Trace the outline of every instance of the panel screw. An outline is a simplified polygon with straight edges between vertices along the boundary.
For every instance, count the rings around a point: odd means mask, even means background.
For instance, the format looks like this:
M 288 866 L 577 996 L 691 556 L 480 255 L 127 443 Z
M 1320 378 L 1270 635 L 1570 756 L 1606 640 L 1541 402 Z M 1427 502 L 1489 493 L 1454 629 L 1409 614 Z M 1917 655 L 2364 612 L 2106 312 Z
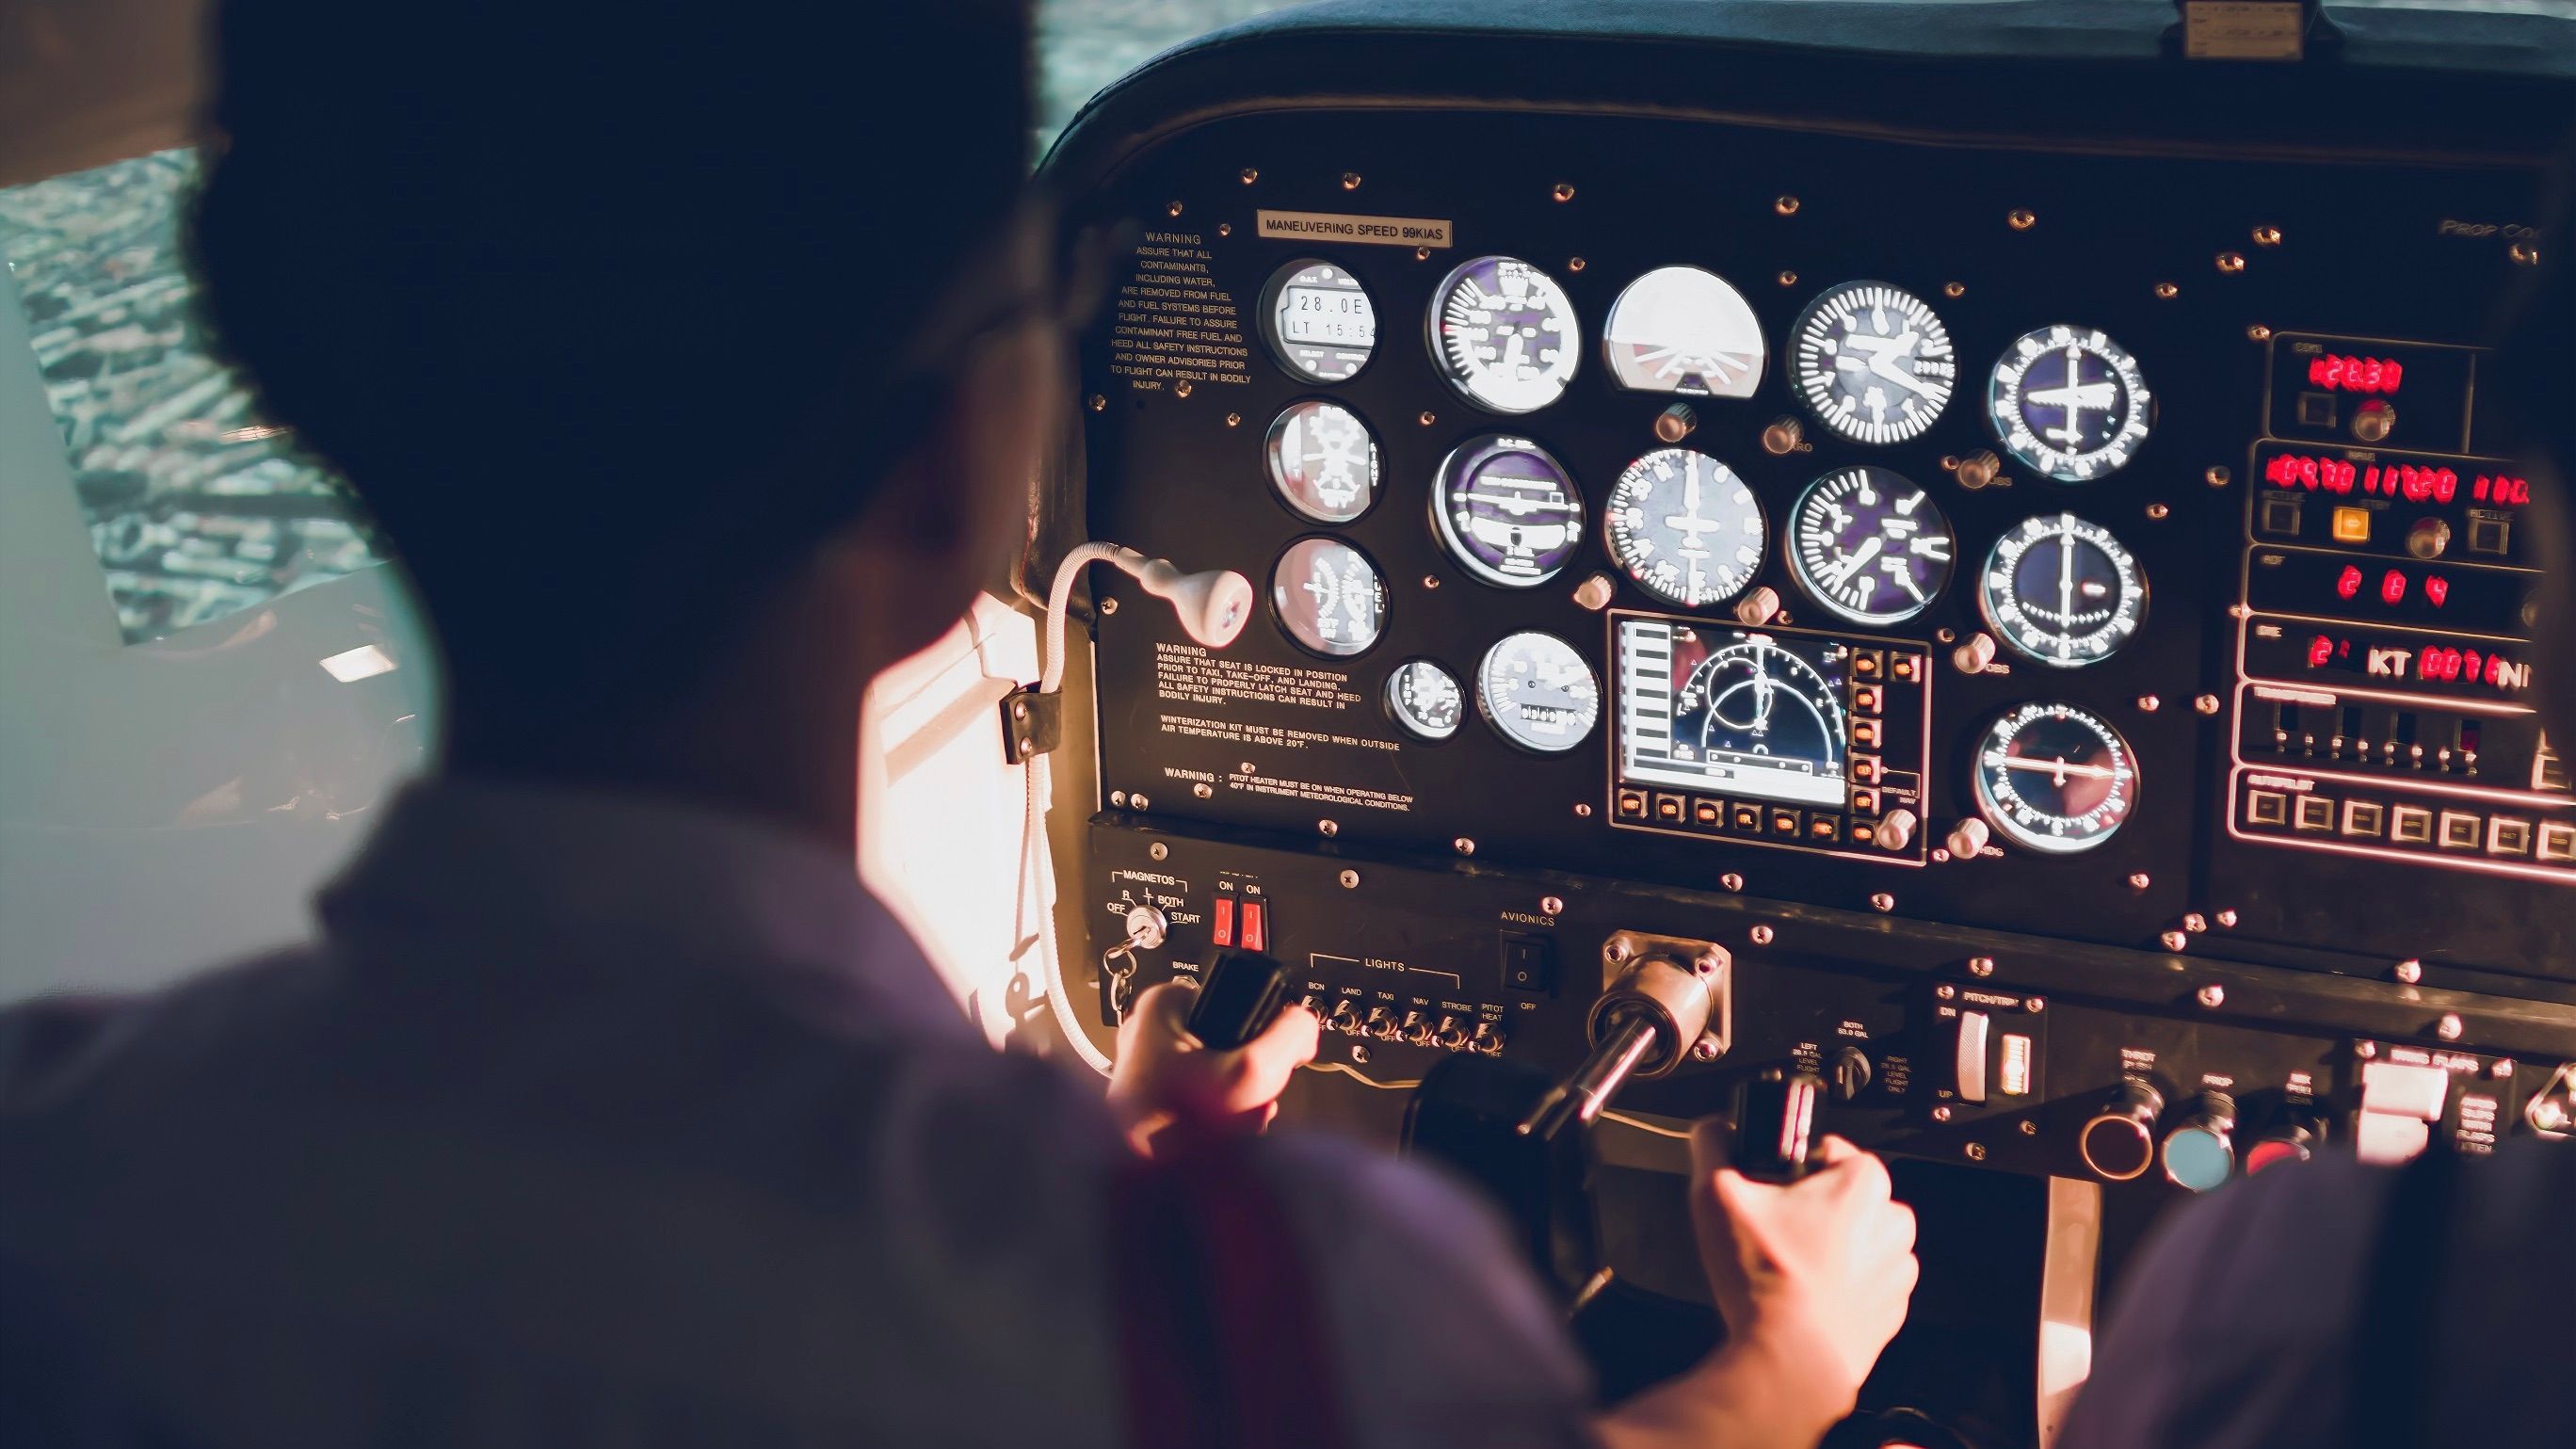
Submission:
M 2039 1014 L 2044 1012 L 2047 1004 L 2044 997 L 2034 996 L 2027 999 L 2025 1003 L 2025 1010 L 2031 1014 Z
M 2154 713 L 2160 709 L 2161 701 L 2159 696 L 2152 694 L 2140 695 L 2136 701 L 2136 706 L 2141 712 Z
M 2161 502 L 2148 504 L 2145 511 L 2147 517 L 2152 520 L 2162 520 L 2168 517 L 2170 512 L 2169 505 Z
M 2185 914 L 2182 923 L 2186 932 L 2195 934 L 2206 932 L 2208 925 L 2207 918 L 2198 912 Z
M 1339 827 L 1335 821 L 1328 819 L 1320 819 L 1317 826 L 1320 834 L 1329 838 L 1337 835 Z
M 1872 908 L 1882 913 L 1891 912 L 1896 902 L 1892 894 L 1885 892 L 1875 892 L 1868 898 Z
M 1720 883 L 1723 889 L 1731 893 L 1740 893 L 1744 887 L 1744 878 L 1740 873 L 1732 872 L 1726 872 L 1720 878 Z
M 1226 414 L 1225 425 L 1229 428 L 1238 428 L 1241 423 L 1241 414 L 1232 412 Z
M 2222 908 L 2216 915 L 2216 921 L 2221 927 L 2232 928 L 2237 924 L 2239 917 L 2238 912 L 2232 908 Z
M 1089 398 L 1088 403 L 1091 410 L 1095 412 L 1104 412 L 1108 402 L 1105 395 L 1096 393 Z
M 1118 601 L 1115 597 L 1106 597 L 1099 600 L 1098 605 L 1098 612 L 1104 616 L 1114 616 L 1118 611 L 1119 606 Z
M 2266 248 L 2280 245 L 2282 238 L 2282 232 L 2277 226 L 2267 225 L 2257 225 L 2252 232 L 2252 239 L 2255 245 Z
M 1965 1145 L 1965 1155 L 1972 1161 L 1984 1161 L 1988 1154 L 1988 1149 L 1984 1144 L 1977 1142 L 1970 1142 Z
M 1576 196 L 1576 188 L 1569 182 L 1557 182 L 1551 189 L 1552 199 L 1558 203 L 1568 203 Z
M 2037 1122 L 2025 1119 L 2018 1124 L 2021 1134 L 2027 1136 L 2037 1136 L 2039 1131 Z
M 1152 843 L 1149 847 L 1149 857 L 1153 860 L 1158 862 L 1166 860 L 1169 855 L 1169 848 L 1165 843 L 1157 841 Z
M 2412 985 L 2420 982 L 2422 975 L 2422 968 L 2420 960 L 2410 958 L 2396 964 L 2393 970 L 2394 979 L 2400 983 Z
M 1146 811 L 1150 809 L 1150 802 L 1147 796 L 1139 791 L 1130 794 L 1130 804 L 1135 810 Z
M 1417 416 L 1419 425 L 1427 427 L 1432 426 L 1436 421 L 1436 415 L 1432 411 L 1424 410 Z
M 1790 216 L 1796 214 L 1801 204 L 1800 199 L 1793 195 L 1784 194 L 1775 199 L 1774 210 L 1781 216 Z
M 1540 904 L 1541 914 L 1553 917 L 1563 913 L 1565 906 L 1561 897 L 1551 896 L 1542 897 Z
M 1932 1119 L 1937 1122 L 1949 1122 L 1953 1115 L 1953 1109 L 1947 1106 L 1936 1106 L 1931 1113 Z
M 1232 229 L 1230 223 L 1220 223 L 1216 231 L 1220 237 L 1230 237 Z
M 1460 837 L 1453 840 L 1453 848 L 1458 855 L 1465 856 L 1471 856 L 1475 853 L 1476 847 L 1474 840 L 1464 837 Z
M 1248 186 L 1256 183 L 1259 177 L 1258 169 L 1251 167 L 1244 167 L 1238 173 L 1240 182 Z
M 2464 1023 L 2461 1017 L 2455 1013 L 2445 1013 L 2439 1019 L 2436 1025 L 2436 1035 L 2447 1041 L 2457 1041 L 2464 1033 Z
M 1343 889 L 1355 889 L 1359 886 L 1361 879 L 1360 874 L 1354 869 L 1344 869 L 1339 873 L 1338 880 Z
M 2258 343 L 2270 341 L 2273 331 L 2266 325 L 2257 323 L 2249 326 L 2246 331 L 2249 339 Z
M 1347 191 L 1355 191 L 1362 183 L 1362 177 L 1357 172 L 1345 172 L 1341 178 L 1341 186 Z
M 2170 300 L 2178 296 L 2179 289 L 2177 285 L 2169 281 L 2154 283 L 2153 294 L 2160 300 Z
M 2201 1007 L 2215 1009 L 2225 1002 L 2225 991 L 2220 984 L 2212 983 L 2201 986 L 2196 993 L 2196 999 Z
M 1766 924 L 1757 924 L 1750 929 L 1749 938 L 1755 946 L 1767 946 L 1773 942 L 1775 935 L 1773 928 Z
M 2016 231 L 2027 231 L 2035 225 L 2036 219 L 2035 213 L 2027 209 L 2016 208 L 2008 213 L 2007 220 L 2009 227 Z
M 2139 872 L 2130 875 L 2127 879 L 2127 884 L 2134 890 L 2146 890 L 2151 884 L 2151 878 L 2147 873 Z
M 1351 1057 L 1354 1062 L 1360 1064 L 1365 1064 L 1369 1062 L 1371 1053 L 1366 1045 L 1356 1043 L 1351 1046 Z
M 2514 263 L 2526 266 L 2536 266 L 2540 260 L 2536 244 L 2526 241 L 2515 241 L 2509 248 L 2509 256 Z
M 1956 997 L 1957 987 L 1946 983 L 1936 985 L 1935 991 L 1936 997 L 1943 1000 L 1948 1000 Z
M 1997 968 L 1993 958 L 1986 956 L 1980 956 L 1969 959 L 1968 968 L 1971 974 L 1980 978 L 1991 977 Z
M 1615 936 L 1604 944 L 1604 958 L 1612 964 L 1624 963 L 1632 955 L 1630 944 L 1625 936 Z
M 1703 1036 L 1693 1044 L 1692 1055 L 1696 1060 L 1707 1061 L 1716 1059 L 1720 1053 L 1719 1045 L 1714 1039 Z
M 2181 952 L 2187 948 L 2187 938 L 2183 932 L 2176 930 L 2166 930 L 2159 938 L 2162 945 L 2169 952 Z
M 1715 953 L 1704 953 L 1696 958 L 1693 963 L 1693 968 L 1697 975 L 1712 975 L 1720 968 L 1721 960 Z
M 1794 270 L 1783 269 L 1777 276 L 1778 286 L 1787 287 L 1797 285 L 1798 275 Z
M 1584 270 L 1586 263 L 1584 258 L 1577 256 L 1569 259 L 1568 266 L 1570 272 L 1579 273 Z
M 2194 707 L 2196 712 L 2204 716 L 2215 716 L 2221 710 L 2221 700 L 2215 694 L 2204 694 L 2194 697 Z
M 1966 289 L 1963 283 L 1953 281 L 1945 284 L 1943 289 L 1945 296 L 1954 299 L 1958 298 L 1964 295 Z
M 1427 575 L 1422 578 L 1422 587 L 1428 591 L 1435 591 L 1441 587 L 1441 582 L 1437 575 Z
M 1213 793 L 1212 786 L 1204 782 L 1198 782 L 1193 784 L 1193 793 L 1196 798 L 1203 800 L 1211 798 Z
M 1957 638 L 1956 630 L 1945 625 L 1935 631 L 1936 641 L 1945 645 L 1955 643 Z
M 1593 813 L 1593 807 L 1587 802 L 1577 802 L 1573 808 L 1573 813 L 1579 818 L 1589 819 Z
M 1175 384 L 1174 391 L 1176 397 L 1185 398 L 1191 395 L 1193 391 L 1193 384 L 1187 380 L 1181 380 Z
M 1121 790 L 1113 790 L 1110 794 L 1109 799 L 1112 806 L 1118 808 L 1124 808 L 1127 802 L 1125 792 Z
M 2232 480 L 2232 471 L 2224 466 L 2212 466 L 2205 471 L 2204 477 L 2209 486 L 2215 488 L 2225 488 Z
M 1430 259 L 1431 253 L 1431 248 L 1424 246 L 1417 246 L 1415 253 L 1416 261 L 1426 261 Z
M 1183 214 L 1184 206 L 1180 200 L 1174 200 L 1167 203 L 1167 215 L 1176 218 Z
M 2360 1041 L 2354 1045 L 2354 1054 L 2356 1059 L 2368 1061 L 2377 1058 L 2379 1049 L 2375 1042 L 2367 1041 Z
M 2516 1063 L 2509 1059 L 2501 1059 L 2491 1065 L 2490 1072 L 2492 1077 L 2499 1080 L 2510 1079 L 2516 1070 Z
M 1238 773 L 1249 775 L 1257 773 L 1257 768 L 1252 762 L 1247 761 L 1239 763 Z
M 2231 252 L 2224 252 L 2217 255 L 2214 262 L 2220 274 L 2233 275 L 2241 273 L 2246 269 L 2246 259 L 2242 254 Z

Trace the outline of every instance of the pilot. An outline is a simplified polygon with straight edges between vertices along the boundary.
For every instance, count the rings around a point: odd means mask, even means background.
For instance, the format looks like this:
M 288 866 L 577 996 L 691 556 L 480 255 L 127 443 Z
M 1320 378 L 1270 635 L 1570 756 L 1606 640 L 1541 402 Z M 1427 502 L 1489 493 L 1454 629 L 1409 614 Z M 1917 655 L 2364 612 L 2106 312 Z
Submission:
M 988 1051 L 902 928 L 855 880 L 856 720 L 870 679 L 943 633 L 1026 534 L 1027 483 L 1068 396 L 1052 225 L 1027 185 L 1029 22 L 1019 3 L 355 7 L 318 0 L 234 0 L 215 26 L 220 82 L 193 240 L 212 323 L 275 417 L 356 485 L 442 641 L 444 751 L 319 902 L 315 939 L 144 997 L 31 1005 L 0 1018 L 0 1443 L 23 1446 L 942 1443 L 1809 1444 L 1850 1404 L 1913 1287 L 1912 1223 L 1876 1160 L 1838 1143 L 1825 1170 L 1788 1189 L 1698 1172 L 1698 1228 L 1730 1342 L 1682 1379 L 1596 1418 L 1568 1336 L 1483 1209 L 1444 1180 L 1336 1140 L 1227 1136 L 1315 1052 L 1316 1022 L 1296 1009 L 1239 1053 L 1193 1050 L 1174 989 L 1140 1000 L 1109 1095 L 1043 1060 Z
M 2056 1449 L 2414 1449 L 2435 1444 L 2576 1446 L 2576 1400 L 2562 1372 L 2576 1287 L 2576 1255 L 2568 1252 L 2570 1204 L 2576 1204 L 2576 1154 L 2562 1144 L 2515 1138 L 2490 1158 L 2466 1158 L 2438 1144 L 2404 1167 L 2364 1166 L 2349 1150 L 2267 1170 L 2225 1187 L 2176 1214 L 2134 1260 L 2094 1355 L 2095 1374 L 2075 1405 Z M 2495 366 L 2480 365 L 2481 385 L 2504 389 L 2498 412 L 2518 418 L 2529 442 L 2535 496 L 2527 514 L 2545 570 L 2537 618 L 2542 713 L 2552 739 L 2576 737 L 2576 528 L 2566 487 L 2576 476 L 2576 419 L 2564 357 L 2576 295 L 2563 241 L 2553 261 L 2511 298 Z M 2576 154 L 2561 161 L 2557 220 L 2540 234 L 2567 237 Z

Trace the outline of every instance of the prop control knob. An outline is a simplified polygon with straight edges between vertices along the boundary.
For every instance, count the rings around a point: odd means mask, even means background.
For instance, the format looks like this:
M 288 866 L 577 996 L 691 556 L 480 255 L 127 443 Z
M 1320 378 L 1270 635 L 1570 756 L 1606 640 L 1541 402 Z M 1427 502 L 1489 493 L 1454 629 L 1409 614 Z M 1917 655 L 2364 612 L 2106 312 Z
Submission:
M 2236 1111 L 2232 1098 L 2221 1092 L 2204 1093 L 2188 1116 L 2165 1137 L 2160 1156 L 2166 1177 L 2178 1186 L 2194 1192 L 2206 1192 L 2224 1184 L 2233 1175 L 2236 1155 L 2232 1139 Z
M 1990 838 L 1990 830 L 1984 821 L 1972 817 L 1961 821 L 1949 832 L 1944 845 L 1954 859 L 1963 860 L 1977 858 Z
M 1877 824 L 1874 839 L 1877 845 L 1891 851 L 1903 850 L 1911 843 L 1920 821 L 1912 810 L 1900 807 L 1886 814 Z
M 2156 1152 L 2154 1125 L 2161 1108 L 2160 1096 L 2144 1083 L 2125 1082 L 2111 1102 L 2082 1128 L 2078 1149 L 2087 1167 L 2108 1181 L 2130 1181 L 2142 1175 L 2154 1164 Z

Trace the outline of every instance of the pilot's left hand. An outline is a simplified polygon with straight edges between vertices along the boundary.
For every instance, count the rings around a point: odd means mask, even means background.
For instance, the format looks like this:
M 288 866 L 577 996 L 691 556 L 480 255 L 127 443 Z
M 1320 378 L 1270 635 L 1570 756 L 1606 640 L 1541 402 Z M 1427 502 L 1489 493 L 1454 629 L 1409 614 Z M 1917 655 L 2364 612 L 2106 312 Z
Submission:
M 1116 1062 L 1110 1077 L 1109 1098 L 1137 1149 L 1150 1155 L 1158 1144 L 1186 1136 L 1260 1131 L 1276 1114 L 1276 1102 L 1296 1069 L 1316 1058 L 1321 1023 L 1305 1006 L 1290 1004 L 1261 1034 L 1237 1050 L 1210 1050 L 1187 1033 L 1186 1022 L 1198 988 L 1173 981 L 1143 991 L 1120 1030 Z

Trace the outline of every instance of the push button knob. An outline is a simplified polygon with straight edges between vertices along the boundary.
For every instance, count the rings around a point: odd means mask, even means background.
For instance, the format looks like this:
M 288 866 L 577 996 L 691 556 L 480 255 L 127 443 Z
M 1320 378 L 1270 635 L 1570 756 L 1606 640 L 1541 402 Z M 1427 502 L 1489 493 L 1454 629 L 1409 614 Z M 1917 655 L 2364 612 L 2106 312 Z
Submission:
M 2144 1174 L 2156 1161 L 2154 1126 L 2162 1101 L 2154 1089 L 2139 1082 L 2124 1083 L 2109 1104 L 2083 1127 L 2079 1140 L 2079 1154 L 2090 1169 L 2108 1181 L 2130 1181 Z
M 2204 1093 L 2190 1112 L 2165 1138 L 2160 1157 L 2167 1179 L 2192 1192 L 2205 1192 L 2224 1184 L 2234 1173 L 2235 1153 L 2232 1136 L 2235 1125 L 2235 1104 L 2225 1093 Z

